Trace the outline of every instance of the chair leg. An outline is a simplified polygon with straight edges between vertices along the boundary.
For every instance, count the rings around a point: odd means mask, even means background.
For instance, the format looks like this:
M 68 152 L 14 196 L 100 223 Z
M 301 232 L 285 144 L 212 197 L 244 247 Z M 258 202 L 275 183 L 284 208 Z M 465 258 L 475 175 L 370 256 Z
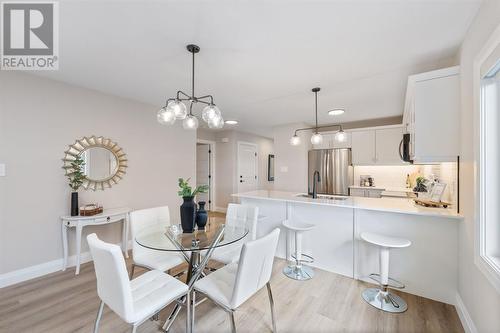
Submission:
M 132 333 L 136 333 L 137 329 L 137 325 L 134 324 L 132 327 Z
M 234 311 L 230 311 L 232 312 L 229 312 L 231 324 L 231 329 L 232 333 L 236 333 L 236 328 L 234 315 Z
M 97 315 L 94 327 L 94 333 L 98 333 L 98 328 L 100 320 L 102 315 L 104 304 L 103 300 L 102 302 L 101 300 Z
M 132 264 L 130 274 L 129 279 L 132 280 L 134 273 L 135 268 L 135 264 Z
M 274 307 L 274 303 L 271 288 L 269 281 L 267 284 L 266 283 L 268 293 L 271 311 L 272 323 L 273 329 L 273 333 L 277 333 L 276 324 L 275 312 Z
M 191 313 L 191 299 L 190 292 L 189 290 L 186 296 L 186 331 L 187 333 L 191 333 L 192 331 L 192 325 L 191 327 L 192 321 L 191 316 L 193 316 L 193 322 L 194 320 L 194 314 Z

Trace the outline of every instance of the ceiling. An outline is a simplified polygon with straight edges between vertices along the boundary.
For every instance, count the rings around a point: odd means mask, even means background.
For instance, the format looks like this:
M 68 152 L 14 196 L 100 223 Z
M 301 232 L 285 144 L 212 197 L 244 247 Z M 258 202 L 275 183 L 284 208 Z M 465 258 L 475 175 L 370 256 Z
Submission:
M 197 43 L 202 48 L 196 59 L 196 94 L 212 94 L 226 119 L 238 119 L 239 129 L 267 136 L 271 135 L 273 126 L 296 122 L 312 123 L 314 119 L 312 86 L 320 86 L 319 101 L 320 123 L 343 122 L 402 115 L 406 77 L 411 74 L 452 64 L 468 27 L 480 5 L 480 1 L 449 0 L 349 1 L 103 1 L 60 1 L 60 71 L 40 71 L 35 74 L 151 104 L 152 122 L 158 108 L 179 89 L 190 91 L 191 59 L 184 46 L 189 43 Z M 332 120 L 325 112 L 335 107 L 346 107 L 346 114 Z

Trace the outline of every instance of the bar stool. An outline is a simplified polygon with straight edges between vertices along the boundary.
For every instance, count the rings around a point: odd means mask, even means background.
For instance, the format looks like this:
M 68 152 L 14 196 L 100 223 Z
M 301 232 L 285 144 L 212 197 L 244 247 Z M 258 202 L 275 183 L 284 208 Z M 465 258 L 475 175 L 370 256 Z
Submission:
M 396 313 L 400 313 L 407 310 L 407 303 L 400 297 L 388 291 L 388 287 L 402 289 L 405 287 L 402 283 L 389 277 L 389 250 L 392 248 L 403 248 L 411 246 L 411 241 L 406 239 L 391 237 L 379 234 L 365 232 L 360 235 L 363 240 L 371 244 L 377 245 L 379 248 L 379 256 L 380 274 L 370 274 L 370 278 L 379 283 L 380 287 L 378 288 L 369 288 L 363 291 L 362 295 L 363 299 L 371 305 L 386 312 Z
M 291 255 L 295 260 L 295 265 L 289 265 L 283 269 L 283 273 L 289 278 L 302 281 L 311 279 L 314 275 L 313 271 L 310 267 L 301 265 L 304 263 L 311 263 L 315 260 L 310 256 L 302 253 L 302 234 L 315 228 L 314 224 L 305 223 L 301 222 L 294 222 L 286 220 L 281 223 L 287 230 L 294 232 L 295 236 L 295 253 Z M 288 247 L 289 241 L 288 237 L 290 232 L 287 232 L 287 255 L 288 253 Z M 305 257 L 307 259 L 302 259 Z

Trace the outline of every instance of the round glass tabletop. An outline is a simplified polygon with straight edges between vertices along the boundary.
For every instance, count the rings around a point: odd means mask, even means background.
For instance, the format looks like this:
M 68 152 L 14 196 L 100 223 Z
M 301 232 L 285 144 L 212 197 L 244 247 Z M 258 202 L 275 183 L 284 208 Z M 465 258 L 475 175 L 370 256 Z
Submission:
M 221 225 L 206 226 L 206 230 L 197 230 L 193 233 L 183 233 L 180 225 L 173 225 L 166 227 L 150 227 L 143 230 L 135 237 L 135 241 L 140 245 L 147 248 L 163 251 L 196 251 L 209 249 L 217 236 L 220 229 Z M 214 247 L 220 247 L 237 242 L 245 237 L 250 232 L 246 228 L 224 225 L 224 229 L 219 243 Z

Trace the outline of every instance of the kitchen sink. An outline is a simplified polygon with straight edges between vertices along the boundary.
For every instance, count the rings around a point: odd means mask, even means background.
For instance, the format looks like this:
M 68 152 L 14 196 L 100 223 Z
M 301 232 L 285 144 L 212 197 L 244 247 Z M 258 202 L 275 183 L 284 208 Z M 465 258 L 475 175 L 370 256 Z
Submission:
M 349 199 L 347 198 L 349 197 L 338 196 L 334 196 L 321 194 L 317 194 L 317 199 L 323 199 L 341 201 Z M 297 194 L 296 197 L 312 198 L 314 197 L 310 194 Z

